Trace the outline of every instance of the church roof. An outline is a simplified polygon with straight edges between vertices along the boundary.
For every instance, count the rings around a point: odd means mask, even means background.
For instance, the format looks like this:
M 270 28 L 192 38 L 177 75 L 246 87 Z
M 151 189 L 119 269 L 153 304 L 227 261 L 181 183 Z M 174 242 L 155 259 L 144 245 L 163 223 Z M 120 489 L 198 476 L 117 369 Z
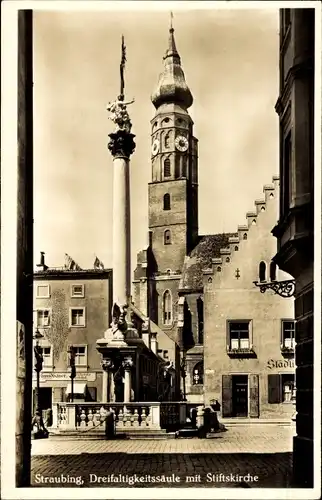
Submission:
M 169 32 L 169 39 L 168 48 L 164 57 L 164 70 L 160 75 L 157 87 L 151 98 L 152 102 L 157 109 L 163 104 L 168 103 L 176 103 L 181 105 L 185 109 L 189 108 L 192 105 L 193 99 L 191 92 L 186 83 L 184 73 L 181 64 L 181 60 L 175 44 L 174 31 L 171 25 Z
M 185 259 L 182 272 L 182 277 L 179 286 L 179 291 L 200 291 L 203 286 L 203 270 L 211 267 L 213 258 L 217 258 L 221 256 L 220 249 L 227 247 L 229 244 L 229 237 L 234 236 L 235 233 L 222 233 L 218 234 L 201 236 L 199 242 Z

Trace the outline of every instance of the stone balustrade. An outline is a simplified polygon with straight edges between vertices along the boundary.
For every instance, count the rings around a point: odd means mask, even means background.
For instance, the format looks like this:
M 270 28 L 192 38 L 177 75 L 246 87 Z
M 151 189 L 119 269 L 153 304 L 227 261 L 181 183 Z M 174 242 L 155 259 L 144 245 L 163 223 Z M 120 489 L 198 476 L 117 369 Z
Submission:
M 152 430 L 169 429 L 179 428 L 185 425 L 188 414 L 188 408 L 186 402 L 148 402 L 112 403 L 56 403 L 53 407 L 53 428 L 57 428 L 60 431 L 71 431 L 100 430 L 104 429 L 105 414 L 109 411 L 113 411 L 116 429 L 118 431 L 125 431 L 131 429 Z

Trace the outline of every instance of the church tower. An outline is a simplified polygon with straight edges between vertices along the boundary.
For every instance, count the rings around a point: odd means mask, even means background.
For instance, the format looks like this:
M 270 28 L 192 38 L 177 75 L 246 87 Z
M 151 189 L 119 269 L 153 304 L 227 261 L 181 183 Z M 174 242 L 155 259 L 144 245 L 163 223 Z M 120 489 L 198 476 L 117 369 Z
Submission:
M 169 35 L 169 41 L 168 48 L 164 57 L 164 68 L 155 91 L 152 96 L 151 100 L 156 109 L 155 115 L 151 122 L 152 131 L 151 136 L 151 148 L 152 180 L 149 184 L 149 218 L 150 246 L 154 256 L 158 274 L 164 274 L 171 272 L 181 273 L 184 258 L 190 251 L 196 243 L 198 234 L 198 179 L 197 156 L 197 141 L 193 136 L 193 122 L 187 111 L 193 101 L 192 95 L 186 83 L 180 57 L 176 48 L 174 36 L 174 30 L 171 24 Z
M 180 57 L 175 44 L 174 30 L 171 24 L 169 35 L 168 48 L 164 57 L 164 67 L 151 99 L 155 109 L 155 115 L 151 122 L 151 155 L 152 177 L 148 187 L 149 214 L 148 218 L 149 230 L 149 246 L 138 254 L 137 266 L 134 275 L 134 296 L 136 306 L 164 331 L 167 336 L 180 343 L 180 335 L 178 325 L 178 290 L 185 258 L 198 242 L 198 185 L 197 140 L 193 135 L 193 122 L 187 110 L 192 105 L 193 97 L 186 83 Z

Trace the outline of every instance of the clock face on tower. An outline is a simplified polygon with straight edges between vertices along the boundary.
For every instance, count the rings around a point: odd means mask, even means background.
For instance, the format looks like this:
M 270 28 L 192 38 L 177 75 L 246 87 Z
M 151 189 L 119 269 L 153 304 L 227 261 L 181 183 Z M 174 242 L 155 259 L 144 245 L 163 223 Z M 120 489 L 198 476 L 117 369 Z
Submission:
M 152 155 L 154 156 L 158 153 L 159 149 L 160 143 L 158 139 L 154 139 L 154 140 L 152 144 Z
M 189 143 L 186 137 L 180 135 L 176 137 L 175 141 L 175 145 L 178 150 L 182 152 L 187 151 Z

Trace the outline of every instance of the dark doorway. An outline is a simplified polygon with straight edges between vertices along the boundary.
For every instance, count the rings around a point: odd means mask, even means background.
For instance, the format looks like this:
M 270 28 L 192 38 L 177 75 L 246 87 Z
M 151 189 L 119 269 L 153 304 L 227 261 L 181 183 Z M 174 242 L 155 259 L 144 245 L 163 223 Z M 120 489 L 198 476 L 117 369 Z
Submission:
M 235 417 L 248 417 L 248 375 L 234 375 L 232 378 L 232 415 Z

